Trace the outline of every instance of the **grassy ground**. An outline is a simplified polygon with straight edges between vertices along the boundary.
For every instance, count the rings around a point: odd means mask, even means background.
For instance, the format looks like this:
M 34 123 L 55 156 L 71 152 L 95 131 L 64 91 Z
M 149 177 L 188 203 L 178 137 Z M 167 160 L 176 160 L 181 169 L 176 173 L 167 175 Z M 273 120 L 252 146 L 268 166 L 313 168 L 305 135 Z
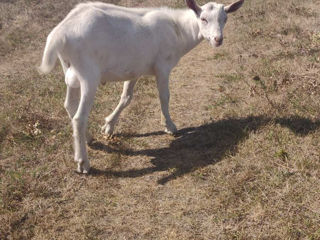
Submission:
M 0 223 L 0 239 L 311 239 L 320 239 L 320 59 L 320 2 L 316 0 L 291 0 L 281 1 L 247 0 L 242 9 L 229 18 L 225 33 L 225 44 L 220 49 L 213 49 L 205 41 L 183 59 L 171 74 L 171 113 L 180 131 L 176 137 L 165 135 L 160 124 L 160 111 L 154 79 L 142 78 L 137 85 L 134 102 L 122 114 L 114 140 L 107 140 L 98 132 L 105 116 L 117 105 L 121 91 L 121 84 L 108 84 L 99 90 L 90 120 L 90 129 L 96 139 L 88 149 L 93 169 L 91 176 L 82 176 L 74 173 L 71 126 L 63 106 L 65 90 L 61 68 L 46 76 L 38 76 L 35 66 L 39 64 L 46 36 L 78 1 L 5 0 L 0 2 Z M 168 5 L 172 7 L 183 7 L 183 0 L 168 1 L 147 0 L 133 1 L 112 1 L 127 6 L 151 6 Z

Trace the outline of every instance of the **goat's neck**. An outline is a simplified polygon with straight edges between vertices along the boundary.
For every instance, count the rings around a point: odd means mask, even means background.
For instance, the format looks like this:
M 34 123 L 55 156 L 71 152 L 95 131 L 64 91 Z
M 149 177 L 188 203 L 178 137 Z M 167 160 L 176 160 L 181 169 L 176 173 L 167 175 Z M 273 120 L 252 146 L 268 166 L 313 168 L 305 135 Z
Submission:
M 203 40 L 203 36 L 200 34 L 200 30 L 196 15 L 194 14 L 192 10 L 188 9 L 186 10 L 179 10 L 179 12 L 177 12 L 176 23 L 179 26 L 181 41 L 180 51 L 183 56 L 195 47 Z

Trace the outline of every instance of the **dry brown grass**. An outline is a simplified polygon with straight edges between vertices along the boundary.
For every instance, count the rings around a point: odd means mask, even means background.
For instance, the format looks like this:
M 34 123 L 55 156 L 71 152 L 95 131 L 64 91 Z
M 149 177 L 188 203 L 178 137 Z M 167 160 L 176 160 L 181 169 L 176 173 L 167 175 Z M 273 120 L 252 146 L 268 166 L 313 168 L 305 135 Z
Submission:
M 78 1 L 9 0 L 0 2 L 0 229 L 0 239 L 311 239 L 320 239 L 320 73 L 320 4 L 318 0 L 296 1 L 258 0 L 247 1 L 242 9 L 229 19 L 224 47 L 214 50 L 205 41 L 182 60 L 171 76 L 171 113 L 181 132 L 175 137 L 164 135 L 160 123 L 160 111 L 154 79 L 142 78 L 137 86 L 134 101 L 121 117 L 117 130 L 117 136 L 109 142 L 100 135 L 99 128 L 104 118 L 116 106 L 121 90 L 121 84 L 109 84 L 99 90 L 90 121 L 90 128 L 96 139 L 89 150 L 93 171 L 88 177 L 73 173 L 71 126 L 63 107 L 65 88 L 60 67 L 48 76 L 39 76 L 34 67 L 40 60 L 46 35 Z M 131 1 L 112 1 L 127 6 L 158 6 L 162 4 L 178 7 L 183 5 L 183 1 L 168 1 L 149 0 Z

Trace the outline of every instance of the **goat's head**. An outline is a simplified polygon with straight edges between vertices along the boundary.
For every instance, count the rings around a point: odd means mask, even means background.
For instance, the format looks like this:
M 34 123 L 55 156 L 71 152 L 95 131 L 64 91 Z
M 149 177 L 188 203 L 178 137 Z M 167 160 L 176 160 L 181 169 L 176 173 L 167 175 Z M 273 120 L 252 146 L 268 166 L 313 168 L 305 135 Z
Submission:
M 195 13 L 197 17 L 199 25 L 200 30 L 200 34 L 211 43 L 211 45 L 215 47 L 219 47 L 223 42 L 223 30 L 227 20 L 227 14 L 234 12 L 240 8 L 245 0 L 239 0 L 227 6 L 213 2 L 210 2 L 202 6 L 198 6 L 195 0 L 186 0 L 188 7 L 192 9 Z

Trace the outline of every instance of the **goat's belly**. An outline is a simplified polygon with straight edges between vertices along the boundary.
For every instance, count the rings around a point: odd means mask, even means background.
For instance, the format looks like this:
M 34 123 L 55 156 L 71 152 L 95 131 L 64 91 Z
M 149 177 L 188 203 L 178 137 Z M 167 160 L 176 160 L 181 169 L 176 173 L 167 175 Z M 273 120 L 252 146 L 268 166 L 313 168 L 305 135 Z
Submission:
M 111 71 L 105 71 L 102 75 L 101 79 L 101 83 L 104 84 L 107 82 L 125 81 L 130 80 L 137 79 L 141 76 L 147 74 L 149 74 L 149 72 L 139 71 L 125 71 L 122 73 Z

